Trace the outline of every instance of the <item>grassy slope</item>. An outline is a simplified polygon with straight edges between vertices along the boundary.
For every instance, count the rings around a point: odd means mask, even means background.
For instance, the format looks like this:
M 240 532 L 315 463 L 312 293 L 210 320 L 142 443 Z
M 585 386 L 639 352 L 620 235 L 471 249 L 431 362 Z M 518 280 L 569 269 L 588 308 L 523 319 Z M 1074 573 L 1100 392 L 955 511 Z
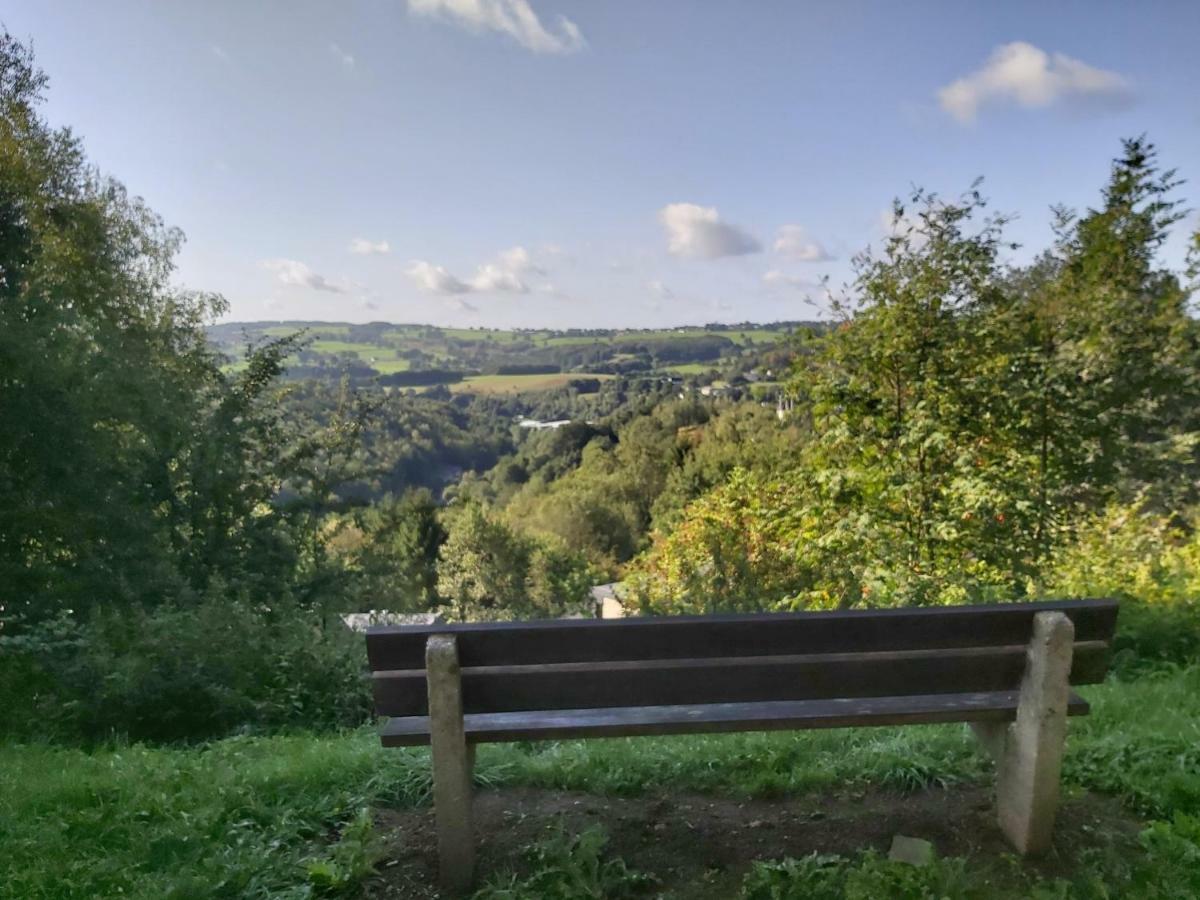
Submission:
M 32 746 L 0 747 L 0 898 L 183 897 L 306 897 L 355 886 L 374 858 L 367 808 L 373 805 L 426 803 L 430 777 L 425 751 L 383 751 L 367 729 L 343 735 L 234 738 L 193 749 L 122 747 L 94 751 Z M 740 795 L 800 793 L 839 783 L 868 782 L 904 789 L 986 777 L 986 766 L 961 726 L 554 743 L 534 746 L 497 745 L 480 747 L 477 776 L 484 784 L 540 786 L 626 794 L 657 787 Z M 1148 819 L 1200 813 L 1200 667 L 1126 684 L 1110 684 L 1088 690 L 1095 714 L 1074 724 L 1065 772 L 1068 784 L 1116 795 Z M 1105 878 L 1120 880 L 1111 896 L 1190 896 L 1163 891 L 1163 880 L 1189 881 L 1189 843 L 1151 845 L 1149 876 L 1127 872 L 1127 862 L 1108 860 Z M 762 869 L 762 877 L 785 885 L 774 897 L 811 896 L 792 869 Z M 1048 896 L 1102 896 L 1056 892 Z
M 712 363 L 683 363 L 663 367 L 664 371 L 672 372 L 677 374 L 686 375 L 692 375 L 703 374 L 715 370 L 719 370 L 720 365 Z

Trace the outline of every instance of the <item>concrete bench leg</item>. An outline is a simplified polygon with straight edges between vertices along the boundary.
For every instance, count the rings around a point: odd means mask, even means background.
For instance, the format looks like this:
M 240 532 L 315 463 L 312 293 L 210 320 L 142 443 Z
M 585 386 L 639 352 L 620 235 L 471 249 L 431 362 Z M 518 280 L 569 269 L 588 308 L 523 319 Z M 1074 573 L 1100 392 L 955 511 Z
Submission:
M 465 892 L 472 884 L 475 849 L 471 813 L 474 746 L 466 742 L 464 731 L 461 680 L 456 641 L 452 635 L 434 635 L 427 640 L 426 661 L 433 775 L 433 794 L 438 841 L 440 882 L 443 889 L 452 893 Z
M 1049 850 L 1059 797 L 1060 777 L 1065 741 L 1069 683 L 1074 637 L 1074 624 L 1062 612 L 1042 612 L 1035 616 L 1015 722 L 1010 724 L 972 723 L 973 730 L 996 761 L 997 771 L 996 793 L 1000 828 L 1011 843 L 1022 855 L 1035 855 Z

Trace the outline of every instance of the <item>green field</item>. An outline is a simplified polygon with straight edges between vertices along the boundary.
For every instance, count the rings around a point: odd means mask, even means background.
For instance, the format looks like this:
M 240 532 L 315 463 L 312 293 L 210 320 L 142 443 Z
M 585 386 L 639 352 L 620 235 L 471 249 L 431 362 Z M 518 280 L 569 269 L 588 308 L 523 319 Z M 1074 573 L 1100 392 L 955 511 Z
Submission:
M 711 332 L 728 338 L 738 344 L 746 346 L 753 345 L 766 345 L 777 343 L 787 337 L 780 331 L 765 329 L 748 329 L 744 331 L 730 330 L 724 330 Z
M 318 339 L 310 342 L 307 349 L 322 353 L 353 353 L 360 356 L 377 349 L 382 352 L 382 348 L 377 348 L 373 345 L 369 345 L 338 340 Z
M 663 371 L 671 372 L 683 375 L 693 375 L 704 374 L 719 368 L 718 364 L 714 363 L 682 363 L 663 367 Z
M 377 359 L 369 363 L 371 367 L 381 374 L 385 375 L 397 372 L 409 370 L 411 365 L 409 361 L 405 359 Z
M 562 387 L 573 381 L 585 379 L 608 380 L 615 376 L 603 374 L 566 373 L 553 373 L 549 374 L 505 375 L 483 375 L 471 377 L 450 386 L 454 393 L 509 394 L 542 391 Z

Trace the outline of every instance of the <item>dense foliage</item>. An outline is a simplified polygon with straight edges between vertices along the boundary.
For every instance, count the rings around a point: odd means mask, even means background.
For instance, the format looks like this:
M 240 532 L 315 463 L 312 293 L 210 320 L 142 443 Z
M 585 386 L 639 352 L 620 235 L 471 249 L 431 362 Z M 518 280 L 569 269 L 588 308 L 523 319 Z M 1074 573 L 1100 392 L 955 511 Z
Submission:
M 1099 207 L 1079 216 L 1057 211 L 1058 243 L 1028 268 L 1002 266 L 1003 219 L 979 218 L 985 202 L 976 190 L 952 203 L 916 192 L 914 216 L 898 204 L 893 232 L 880 255 L 861 254 L 853 292 L 839 304 L 844 320 L 811 352 L 798 356 L 793 384 L 809 433 L 768 477 L 733 479 L 693 505 L 635 566 L 633 580 L 645 608 L 675 611 L 725 605 L 785 608 L 890 603 L 936 603 L 1036 595 L 1081 584 L 1054 584 L 1052 558 L 1071 545 L 1090 515 L 1110 504 L 1145 504 L 1163 512 L 1187 508 L 1196 487 L 1197 329 L 1187 310 L 1188 292 L 1176 275 L 1156 264 L 1156 252 L 1179 215 L 1173 174 L 1158 171 L 1152 146 L 1132 139 L 1116 162 Z

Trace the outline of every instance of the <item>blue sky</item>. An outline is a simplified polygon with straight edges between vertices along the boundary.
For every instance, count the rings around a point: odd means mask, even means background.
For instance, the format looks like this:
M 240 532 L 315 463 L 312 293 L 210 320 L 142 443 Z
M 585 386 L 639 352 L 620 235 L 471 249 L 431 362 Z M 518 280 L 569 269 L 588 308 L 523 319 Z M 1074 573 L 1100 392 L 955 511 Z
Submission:
M 852 254 L 880 236 L 890 199 L 914 184 L 955 195 L 981 175 L 994 209 L 1018 216 L 1008 233 L 1032 251 L 1049 242 L 1049 205 L 1094 203 L 1122 137 L 1148 132 L 1166 163 L 1200 183 L 1200 2 L 741 2 L 734 0 L 365 0 L 343 3 L 8 0 L 0 19 L 18 38 L 30 39 L 51 80 L 47 116 L 81 134 L 93 160 L 188 234 L 178 276 L 189 287 L 220 291 L 232 302 L 231 319 L 381 320 L 493 326 L 628 326 L 819 317 L 824 307 L 818 279 L 846 280 Z M 1183 228 L 1164 252 L 1169 265 L 1182 262 Z M 1180 194 L 1200 207 L 1200 189 L 1190 184 Z

